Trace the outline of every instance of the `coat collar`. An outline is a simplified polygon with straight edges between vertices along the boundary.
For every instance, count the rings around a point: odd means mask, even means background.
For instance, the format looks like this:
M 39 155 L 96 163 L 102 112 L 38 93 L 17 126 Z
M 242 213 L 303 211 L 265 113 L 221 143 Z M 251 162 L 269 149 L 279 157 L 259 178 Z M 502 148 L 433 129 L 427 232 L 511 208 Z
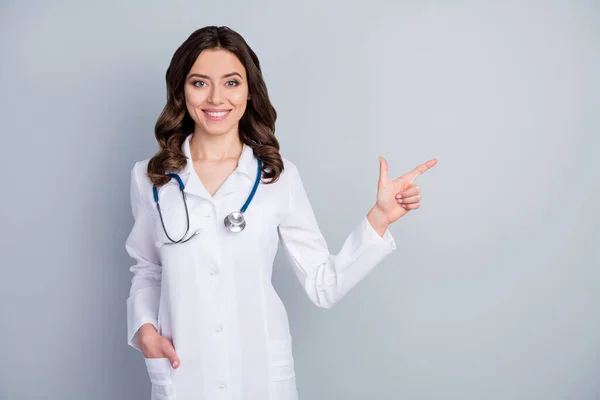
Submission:
M 242 187 L 237 187 L 237 189 L 243 189 L 248 182 L 251 186 L 255 181 L 257 173 L 258 161 L 254 154 L 253 148 L 243 142 L 243 147 L 241 155 L 238 161 L 238 165 L 232 174 L 234 179 L 227 179 L 221 188 L 217 191 L 216 196 L 224 195 L 236 191 L 236 186 L 243 182 L 236 182 L 238 175 L 244 180 Z M 185 185 L 184 191 L 188 193 L 201 196 L 210 199 L 212 198 L 202 183 L 194 169 L 191 154 L 190 145 L 190 141 L 194 133 L 187 136 L 183 143 L 181 148 L 183 153 L 187 159 L 186 166 L 178 173 Z

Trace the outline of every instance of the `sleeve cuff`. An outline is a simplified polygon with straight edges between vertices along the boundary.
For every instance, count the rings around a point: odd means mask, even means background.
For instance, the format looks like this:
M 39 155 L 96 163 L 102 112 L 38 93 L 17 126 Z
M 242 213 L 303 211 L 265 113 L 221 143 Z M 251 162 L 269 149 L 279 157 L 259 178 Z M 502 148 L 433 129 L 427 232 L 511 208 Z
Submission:
M 382 236 L 377 233 L 368 220 L 369 219 L 365 216 L 362 222 L 363 228 L 368 240 L 372 242 L 377 246 L 382 248 L 383 250 L 387 250 L 391 252 L 397 248 L 396 243 L 388 227 Z
M 147 323 L 152 323 L 158 331 L 158 320 L 157 313 L 160 296 L 159 288 L 149 288 L 139 292 L 127 300 L 127 312 L 128 316 L 127 320 L 128 334 L 128 344 L 141 352 L 138 335 L 137 334 L 140 327 Z

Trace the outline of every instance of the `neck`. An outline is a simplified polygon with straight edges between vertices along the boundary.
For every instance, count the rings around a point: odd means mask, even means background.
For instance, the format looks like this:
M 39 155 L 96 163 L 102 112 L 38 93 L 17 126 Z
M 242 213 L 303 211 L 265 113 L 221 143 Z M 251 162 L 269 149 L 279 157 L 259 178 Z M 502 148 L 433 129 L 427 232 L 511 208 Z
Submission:
M 243 147 L 243 145 L 236 131 L 235 134 L 215 135 L 209 135 L 196 131 L 195 131 L 190 141 L 190 152 L 194 161 L 221 161 L 231 157 L 237 159 L 240 157 Z

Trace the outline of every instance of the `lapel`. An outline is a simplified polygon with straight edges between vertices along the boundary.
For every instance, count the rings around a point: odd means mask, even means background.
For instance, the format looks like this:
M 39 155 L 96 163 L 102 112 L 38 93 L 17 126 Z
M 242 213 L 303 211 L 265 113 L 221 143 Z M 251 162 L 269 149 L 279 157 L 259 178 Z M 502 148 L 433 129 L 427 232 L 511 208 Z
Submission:
M 214 197 L 210 195 L 194 170 L 190 148 L 190 141 L 194 133 L 187 136 L 182 145 L 182 151 L 187 159 L 186 165 L 179 173 L 180 176 L 185 186 L 184 190 L 187 194 L 199 196 L 211 200 L 239 190 L 247 191 L 251 190 L 256 178 L 258 162 L 251 147 L 243 142 L 243 149 L 236 168 L 217 191 Z

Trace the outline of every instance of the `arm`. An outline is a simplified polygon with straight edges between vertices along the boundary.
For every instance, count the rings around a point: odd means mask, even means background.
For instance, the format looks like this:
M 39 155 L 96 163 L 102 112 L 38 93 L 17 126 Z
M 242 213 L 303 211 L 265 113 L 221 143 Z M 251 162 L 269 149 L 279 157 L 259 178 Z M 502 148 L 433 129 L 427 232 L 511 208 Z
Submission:
M 131 172 L 131 185 L 130 190 L 131 206 L 134 219 L 134 224 L 125 244 L 128 253 L 135 262 L 129 269 L 133 274 L 129 296 L 127 300 L 127 326 L 128 344 L 141 352 L 138 331 L 141 326 L 150 322 L 156 329 L 158 325 L 157 317 L 160 295 L 161 269 L 160 258 L 155 246 L 155 230 L 153 218 L 148 205 L 144 202 L 136 172 L 139 163 L 136 163 Z
M 310 300 L 319 307 L 330 308 L 365 276 L 387 255 L 396 249 L 396 244 L 386 224 L 381 224 L 380 216 L 373 212 L 363 218 L 346 239 L 339 254 L 330 254 L 327 244 L 320 230 L 296 166 L 290 163 L 288 167 L 290 176 L 287 182 L 289 190 L 289 205 L 278 228 L 280 239 L 287 257 Z M 375 224 L 381 231 L 381 236 L 370 223 Z

